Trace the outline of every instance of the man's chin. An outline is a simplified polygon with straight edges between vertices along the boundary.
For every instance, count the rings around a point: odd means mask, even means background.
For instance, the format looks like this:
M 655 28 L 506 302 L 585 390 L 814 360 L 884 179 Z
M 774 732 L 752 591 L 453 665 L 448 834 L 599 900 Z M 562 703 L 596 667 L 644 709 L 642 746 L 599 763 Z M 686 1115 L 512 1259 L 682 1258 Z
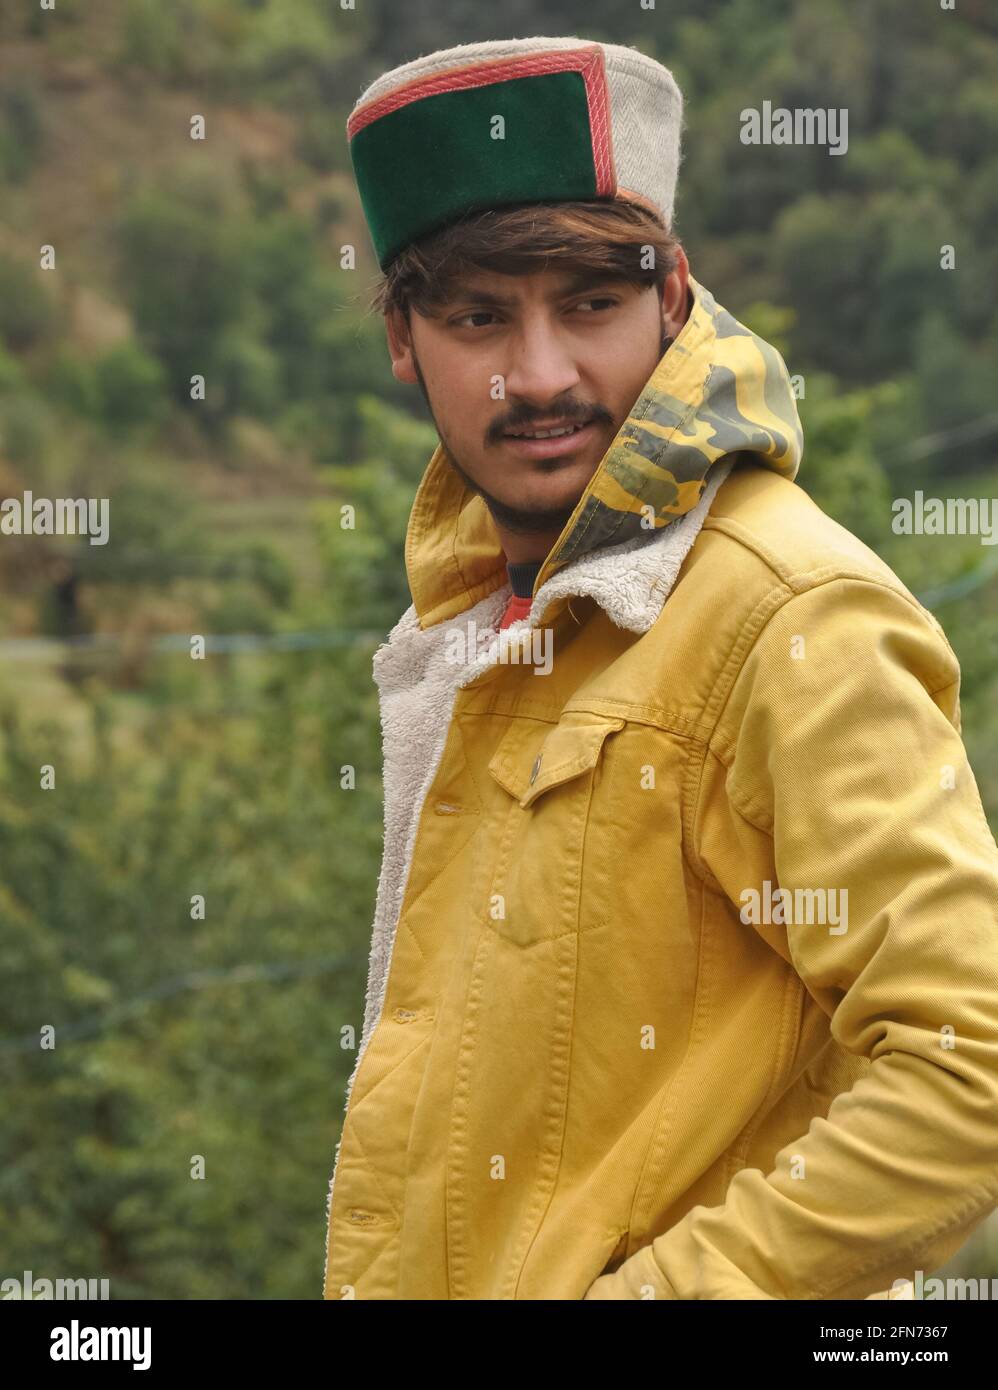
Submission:
M 553 496 L 545 497 L 543 487 L 536 490 L 539 494 L 530 498 L 531 505 L 523 505 L 523 490 L 514 503 L 507 502 L 480 488 L 478 490 L 497 523 L 512 532 L 527 535 L 531 534 L 542 535 L 560 532 L 571 517 L 585 489 L 585 484 L 581 483 L 566 490 L 564 486 L 555 490 Z
M 566 495 L 562 493 L 556 498 L 556 506 L 539 498 L 534 506 L 508 506 L 485 494 L 483 496 L 495 519 L 510 530 L 522 533 L 546 534 L 560 532 L 570 520 L 585 490 L 585 485 L 581 485 Z
M 579 497 L 584 489 L 579 489 L 576 496 L 571 495 L 557 506 L 538 505 L 530 508 L 517 507 L 503 501 L 489 492 L 479 484 L 456 463 L 451 452 L 447 450 L 448 461 L 470 490 L 481 496 L 497 524 L 512 532 L 525 535 L 544 535 L 553 531 L 560 532 L 574 511 Z
M 496 523 L 511 533 L 527 536 L 532 535 L 543 536 L 561 532 L 575 510 L 575 504 L 563 508 L 553 509 L 529 510 L 510 508 L 485 494 L 481 493 Z

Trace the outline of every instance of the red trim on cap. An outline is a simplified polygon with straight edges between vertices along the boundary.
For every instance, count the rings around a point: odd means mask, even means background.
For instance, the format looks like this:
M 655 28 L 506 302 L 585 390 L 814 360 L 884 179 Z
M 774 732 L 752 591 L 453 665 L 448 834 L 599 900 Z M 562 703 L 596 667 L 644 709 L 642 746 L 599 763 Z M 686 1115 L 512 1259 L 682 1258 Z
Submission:
M 592 45 L 584 48 L 489 60 L 472 66 L 459 67 L 417 78 L 356 109 L 348 119 L 347 134 L 349 140 L 370 123 L 413 102 L 441 93 L 488 85 L 523 77 L 578 70 L 584 81 L 589 114 L 598 197 L 612 197 L 617 189 L 610 130 L 609 96 L 605 67 L 605 56 L 601 45 Z

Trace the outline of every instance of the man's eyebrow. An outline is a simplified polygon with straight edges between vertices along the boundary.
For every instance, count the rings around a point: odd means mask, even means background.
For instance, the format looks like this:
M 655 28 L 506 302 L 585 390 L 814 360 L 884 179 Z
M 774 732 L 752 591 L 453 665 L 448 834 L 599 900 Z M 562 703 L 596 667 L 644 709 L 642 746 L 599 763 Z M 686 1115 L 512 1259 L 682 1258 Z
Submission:
M 485 304 L 503 308 L 514 307 L 517 302 L 514 297 L 502 295 L 483 288 L 478 288 L 469 282 L 456 282 L 447 294 L 446 303 L 451 304 L 461 301 L 472 301 L 478 304 Z M 547 296 L 549 300 L 555 300 L 571 295 L 581 290 L 617 284 L 621 277 L 608 273 L 604 274 L 594 271 L 584 271 L 572 275 L 561 287 L 551 291 Z

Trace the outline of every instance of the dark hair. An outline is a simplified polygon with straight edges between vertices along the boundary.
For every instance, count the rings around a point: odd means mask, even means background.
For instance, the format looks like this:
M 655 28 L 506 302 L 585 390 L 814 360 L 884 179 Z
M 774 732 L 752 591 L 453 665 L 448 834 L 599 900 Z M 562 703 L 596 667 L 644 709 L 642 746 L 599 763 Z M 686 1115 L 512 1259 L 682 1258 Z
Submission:
M 455 223 L 406 247 L 390 264 L 376 290 L 370 309 L 385 315 L 395 308 L 408 321 L 411 307 L 428 315 L 445 303 L 454 282 L 478 270 L 516 275 L 545 270 L 553 260 L 559 270 L 570 272 L 590 270 L 601 278 L 617 278 L 644 287 L 661 286 L 676 264 L 676 252 L 680 244 L 658 216 L 636 204 L 619 201 L 574 202 L 522 204 L 468 214 Z M 643 266 L 646 246 L 653 249 L 652 266 Z

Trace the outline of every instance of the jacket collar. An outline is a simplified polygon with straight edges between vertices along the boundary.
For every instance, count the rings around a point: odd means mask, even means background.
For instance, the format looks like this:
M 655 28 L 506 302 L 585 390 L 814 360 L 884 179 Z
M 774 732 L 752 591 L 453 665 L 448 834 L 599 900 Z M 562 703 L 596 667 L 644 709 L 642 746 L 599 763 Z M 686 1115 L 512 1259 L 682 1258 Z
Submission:
M 465 684 L 502 658 L 504 650 L 518 644 L 529 629 L 539 626 L 551 611 L 576 596 L 590 596 L 616 625 L 640 635 L 648 631 L 656 620 L 675 583 L 681 567 L 700 530 L 716 494 L 737 461 L 729 457 L 714 469 L 699 503 L 672 526 L 665 528 L 647 545 L 634 540 L 585 555 L 553 576 L 536 592 L 529 614 L 498 631 L 498 625 L 512 589 L 508 582 L 478 601 L 474 606 L 427 628 L 421 626 L 415 605 L 410 605 L 373 657 L 373 671 L 383 699 L 419 687 L 433 669 L 440 670 L 440 661 L 434 669 L 434 657 L 443 652 L 450 633 L 474 634 L 475 651 L 462 671 L 444 665 L 455 684 Z
M 713 499 L 735 463 L 734 457 L 717 463 L 696 505 L 673 524 L 656 532 L 647 543 L 640 537 L 588 553 L 557 572 L 536 591 L 532 608 L 522 626 L 538 626 L 559 599 L 585 595 L 593 599 L 616 625 L 639 634 L 650 630 L 674 585 L 683 562 L 703 524 Z M 520 626 L 512 623 L 510 631 Z
M 678 553 L 680 565 L 700 526 L 693 520 L 681 531 L 676 526 L 704 502 L 710 474 L 734 454 L 751 454 L 752 461 L 793 479 L 802 453 L 802 431 L 789 378 L 781 354 L 728 314 L 691 276 L 692 307 L 687 322 L 656 366 L 539 571 L 534 587 L 535 605 L 526 622 L 535 625 L 551 602 L 574 593 L 590 593 L 620 625 L 643 631 L 661 608 L 655 601 Z M 484 499 L 467 489 L 439 444 L 428 464 L 414 500 L 406 536 L 405 558 L 415 617 L 423 630 L 454 618 L 508 586 L 505 556 Z

